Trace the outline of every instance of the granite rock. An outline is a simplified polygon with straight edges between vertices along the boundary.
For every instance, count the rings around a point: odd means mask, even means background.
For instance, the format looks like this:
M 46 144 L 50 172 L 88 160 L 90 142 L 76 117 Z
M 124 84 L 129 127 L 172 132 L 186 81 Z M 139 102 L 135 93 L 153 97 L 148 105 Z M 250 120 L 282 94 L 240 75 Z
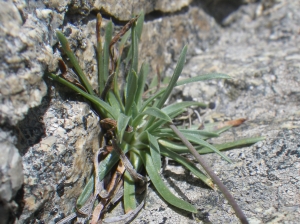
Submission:
M 138 14 L 143 10 L 146 14 L 155 12 L 168 13 L 173 13 L 179 11 L 183 8 L 188 6 L 193 0 L 178 0 L 174 1 L 162 0 L 136 0 L 128 1 L 124 0 L 120 1 L 115 0 L 111 1 L 106 1 L 96 0 L 94 5 L 95 9 L 102 11 L 104 14 L 108 14 L 112 16 L 120 21 L 125 21 L 131 19 L 133 15 Z
M 52 49 L 53 41 L 53 31 L 62 23 L 61 16 L 56 12 L 47 8 L 41 1 L 34 3 L 30 0 L 27 5 L 25 1 L 0 1 L 0 8 L 0 88 L 0 120 L 1 152 L 1 166 L 7 167 L 1 170 L 2 174 L 1 176 L 8 179 L 1 179 L 1 189 L 5 190 L 6 199 L 1 197 L 1 201 L 5 207 L 2 211 L 7 210 L 7 215 L 1 213 L 1 223 L 11 223 L 15 216 L 21 212 L 22 208 L 22 189 L 16 194 L 23 184 L 23 174 L 22 167 L 27 162 L 23 159 L 24 164 L 21 163 L 20 151 L 22 155 L 19 139 L 24 135 L 19 128 L 19 124 L 28 112 L 29 109 L 40 105 L 43 97 L 47 92 L 47 88 L 45 83 L 42 78 L 47 68 L 57 67 L 53 60 L 53 53 Z M 12 135 L 14 137 L 7 137 Z
M 43 220 L 48 223 L 55 223 L 64 217 L 64 212 L 73 210 L 75 202 L 81 192 L 82 188 L 91 174 L 93 165 L 92 161 L 94 153 L 99 147 L 99 141 L 98 141 L 100 130 L 98 117 L 90 108 L 88 104 L 76 98 L 72 100 L 64 100 L 59 97 L 52 95 L 51 98 L 56 99 L 48 101 L 49 106 L 45 112 L 41 121 L 45 127 L 44 134 L 37 143 L 23 151 L 24 181 L 24 191 L 22 213 L 18 219 L 18 224 L 32 220 Z M 53 86 L 53 94 L 58 94 Z
M 45 82 L 41 79 L 48 65 L 51 67 L 53 55 L 51 44 L 51 32 L 49 35 L 49 28 L 54 20 L 59 17 L 49 9 L 40 8 L 31 13 L 20 13 L 19 8 L 10 1 L 2 1 L 0 6 L 1 14 L 1 24 L 3 24 L 0 28 L 0 47 L 1 62 L 0 77 L 0 95 L 2 104 L 0 108 L 0 124 L 16 125 L 19 121 L 23 119 L 29 108 L 35 107 L 40 104 L 42 97 L 46 94 L 47 90 Z M 57 29 L 57 25 L 54 25 L 53 29 Z
M 1 220 L 0 223 L 7 223 L 12 216 L 16 213 L 18 207 L 14 199 L 18 191 L 21 187 L 23 183 L 23 172 L 22 159 L 19 153 L 17 148 L 9 140 L 13 141 L 14 143 L 16 139 L 7 132 L 2 131 L 0 135 L 0 143 L 1 147 L 0 148 L 1 152 L 0 163 L 0 213 Z
M 234 79 L 228 80 L 216 80 L 192 84 L 177 90 L 178 98 L 189 98 L 207 103 L 212 102 L 217 105 L 215 109 L 203 112 L 203 122 L 221 121 L 239 118 L 247 118 L 247 122 L 241 126 L 223 134 L 220 138 L 213 140 L 214 144 L 252 136 L 266 136 L 266 141 L 259 143 L 252 147 L 229 151 L 225 154 L 233 160 L 234 164 L 228 164 L 215 155 L 206 155 L 205 157 L 233 194 L 249 219 L 250 223 L 297 223 L 300 215 L 299 178 L 299 133 L 300 129 L 299 96 L 299 30 L 297 26 L 299 18 L 297 11 L 299 4 L 291 1 L 283 1 L 277 2 L 266 1 L 259 3 L 242 6 L 223 21 L 221 27 L 213 24 L 215 41 L 204 51 L 198 52 L 189 59 L 183 71 L 182 78 L 214 72 L 219 72 L 231 75 Z M 170 165 L 165 172 L 167 183 L 172 186 L 175 192 L 183 198 L 198 206 L 199 212 L 193 217 L 179 211 L 175 212 L 163 203 L 159 197 L 152 193 L 144 211 L 140 213 L 134 223 L 239 223 L 230 207 L 220 192 L 214 192 L 203 188 L 199 182 L 183 170 L 178 169 L 175 165 Z M 197 44 L 201 46 L 208 41 L 204 41 Z M 175 69 L 173 64 L 167 72 Z
M 96 67 L 94 46 L 95 40 L 95 11 L 103 14 L 102 34 L 108 19 L 113 18 L 116 31 L 127 20 L 142 9 L 147 13 L 140 46 L 140 61 L 149 62 L 152 76 L 157 65 L 167 77 L 172 74 L 180 51 L 186 43 L 189 47 L 187 60 L 182 77 L 188 77 L 211 72 L 229 73 L 234 79 L 210 81 L 180 88 L 175 91 L 177 98 L 190 98 L 207 103 L 212 102 L 216 104 L 216 109 L 201 112 L 204 122 L 220 121 L 242 117 L 248 118 L 247 123 L 215 139 L 216 143 L 252 136 L 266 136 L 267 140 L 251 147 L 226 152 L 234 163 L 228 164 L 215 155 L 207 155 L 206 158 L 235 196 L 251 223 L 296 223 L 300 216 L 299 205 L 299 115 L 299 28 L 298 2 L 289 0 L 274 1 L 270 0 L 255 1 L 250 0 L 232 1 L 225 0 L 203 1 L 182 0 L 170 5 L 167 1 L 115 1 L 73 1 L 69 0 L 27 1 L 16 0 L 0 2 L 0 99 L 0 136 L 7 136 L 0 147 L 9 149 L 6 154 L 18 159 L 16 147 L 22 157 L 23 175 L 19 162 L 16 167 L 19 176 L 7 181 L 12 183 L 9 196 L 7 210 L 8 223 L 12 221 L 11 212 L 16 215 L 15 223 L 55 223 L 73 210 L 75 202 L 92 171 L 92 156 L 99 146 L 99 118 L 82 98 L 43 76 L 46 71 L 57 72 L 57 59 L 61 57 L 55 32 L 58 28 L 64 32 L 94 88 L 97 81 L 95 77 Z M 196 205 L 199 211 L 195 216 L 173 209 L 163 202 L 154 190 L 150 190 L 146 205 L 133 223 L 238 223 L 232 210 L 221 194 L 205 188 L 199 181 L 184 170 L 170 164 L 165 171 L 166 181 L 174 193 Z M 24 174 L 24 184 L 21 190 L 16 194 L 22 183 Z M 9 176 L 9 170 L 5 169 L 4 175 Z M 6 186 L 1 178 L 1 189 Z M 6 155 L 3 161 L 10 161 Z

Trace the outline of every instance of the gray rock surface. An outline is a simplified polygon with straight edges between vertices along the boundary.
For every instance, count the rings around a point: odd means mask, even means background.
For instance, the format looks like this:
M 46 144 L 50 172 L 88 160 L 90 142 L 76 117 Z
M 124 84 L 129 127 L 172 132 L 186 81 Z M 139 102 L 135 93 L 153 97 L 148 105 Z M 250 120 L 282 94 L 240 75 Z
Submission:
M 98 139 L 100 130 L 99 124 L 99 119 L 90 109 L 89 105 L 79 99 L 74 99 L 69 101 L 70 97 L 66 97 L 64 101 L 57 96 L 52 95 L 53 100 L 49 101 L 49 107 L 45 112 L 42 121 L 45 127 L 45 134 L 38 143 L 27 149 L 23 156 L 24 176 L 24 199 L 25 203 L 18 223 L 31 220 L 43 220 L 47 223 L 54 223 L 62 218 L 62 212 L 73 210 L 75 202 L 92 171 L 92 164 L 93 155 L 99 147 Z M 55 94 L 59 94 L 52 88 Z
M 0 189 L 11 192 L 1 197 L 2 202 L 7 196 L 6 214 L 17 213 L 16 223 L 54 223 L 73 210 L 75 201 L 91 172 L 91 159 L 98 146 L 98 118 L 83 99 L 47 79 L 42 78 L 46 70 L 57 71 L 57 60 L 60 56 L 56 43 L 55 31 L 59 28 L 66 34 L 84 70 L 92 83 L 96 85 L 95 73 L 96 67 L 94 51 L 95 35 L 95 13 L 99 10 L 104 14 L 103 29 L 111 14 L 116 24 L 128 19 L 142 8 L 147 14 L 140 46 L 140 61 L 149 61 L 153 71 L 158 64 L 163 74 L 171 75 L 180 51 L 185 43 L 189 45 L 187 60 L 182 77 L 211 72 L 222 72 L 232 76 L 233 80 L 199 83 L 176 90 L 177 97 L 190 97 L 200 101 L 216 103 L 216 109 L 207 111 L 202 118 L 207 121 L 232 119 L 242 117 L 248 117 L 247 123 L 225 134 L 213 142 L 222 142 L 249 136 L 266 136 L 267 140 L 251 147 L 226 152 L 235 164 L 228 164 L 215 155 L 206 156 L 215 171 L 230 189 L 245 212 L 251 223 L 296 223 L 300 219 L 299 144 L 300 123 L 299 56 L 299 2 L 290 0 L 234 1 L 196 1 L 182 0 L 170 5 L 167 1 L 125 1 L 116 5 L 113 1 L 16 1 L 0 2 L 0 121 L 1 151 L 7 150 L 7 156 L 1 158 L 1 172 L 11 180 L 0 179 Z M 197 206 L 200 211 L 194 216 L 171 208 L 161 200 L 155 191 L 150 190 L 145 208 L 132 223 L 238 223 L 232 210 L 221 194 L 207 189 L 196 179 L 182 169 L 170 164 L 165 172 L 166 180 L 175 193 Z M 22 183 L 22 170 L 18 161 L 17 147 L 23 161 L 24 186 L 13 200 Z M 3 169 L 3 164 L 16 164 L 10 168 Z M 12 171 L 20 176 L 9 177 Z
M 211 39 L 213 43 L 204 40 L 197 44 L 199 51 L 187 61 L 182 77 L 188 77 L 211 72 L 223 72 L 232 76 L 233 80 L 223 81 L 211 81 L 204 83 L 197 83 L 182 88 L 182 97 L 191 97 L 195 100 L 216 103 L 216 109 L 209 111 L 202 118 L 207 121 L 219 121 L 243 117 L 248 118 L 247 123 L 226 133 L 213 142 L 219 143 L 252 136 L 266 136 L 267 140 L 252 147 L 226 152 L 234 162 L 233 166 L 221 160 L 215 155 L 205 156 L 216 172 L 233 193 L 249 219 L 250 223 L 298 223 L 300 213 L 299 166 L 300 159 L 299 136 L 300 125 L 299 112 L 299 44 L 298 25 L 299 17 L 297 11 L 299 4 L 289 1 L 282 1 L 262 11 L 263 6 L 259 4 L 248 5 L 241 7 L 223 22 L 224 28 L 214 25 Z M 143 212 L 139 214 L 134 223 L 225 223 L 238 223 L 230 207 L 219 192 L 214 192 L 202 188 L 191 176 L 191 181 L 187 183 L 186 172 L 171 165 L 165 173 L 168 177 L 166 181 L 173 187 L 178 194 L 199 206 L 199 213 L 194 217 L 184 217 L 181 212 L 175 212 L 162 203 L 155 204 L 162 199 L 151 193 L 149 202 Z M 193 13 L 193 6 L 188 11 Z M 211 20 L 207 18 L 203 23 Z
M 1 132 L 0 137 L 1 152 L 0 163 L 0 197 L 1 201 L 0 210 L 0 216 L 1 218 L 0 223 L 6 223 L 13 215 L 17 210 L 18 206 L 13 199 L 22 185 L 23 181 L 22 159 L 19 153 L 17 148 L 9 140 L 15 142 L 16 139 L 10 135 L 5 135 L 5 132 Z
M 49 17 L 55 17 L 50 9 L 38 9 L 31 13 L 20 14 L 17 7 L 10 1 L 2 1 L 0 6 L 1 10 L 1 28 L 0 32 L 1 50 L 0 90 L 0 94 L 2 104 L 0 108 L 1 117 L 0 118 L 0 124 L 7 123 L 11 125 L 16 125 L 18 121 L 23 119 L 29 108 L 34 107 L 40 104 L 42 98 L 46 93 L 47 88 L 42 78 L 47 65 L 50 64 L 53 53 L 50 43 L 48 27 L 44 23 L 50 24 Z M 19 6 L 19 11 L 21 8 L 27 6 Z
M 205 156 L 215 171 L 222 179 L 246 214 L 250 223 L 298 223 L 299 215 L 299 129 L 283 129 L 276 137 L 257 144 L 253 147 L 230 151 L 226 154 L 233 160 L 234 164 L 229 164 L 214 155 Z M 193 217 L 180 211 L 173 210 L 169 207 L 158 197 L 156 193 L 151 192 L 145 208 L 132 223 L 239 223 L 233 213 L 233 211 L 219 191 L 218 193 L 205 188 L 200 184 L 198 180 L 183 170 L 175 166 L 171 166 L 165 171 L 166 181 L 174 190 L 177 194 L 197 205 L 199 212 Z
M 94 5 L 95 9 L 103 11 L 106 14 L 112 15 L 112 16 L 121 21 L 125 21 L 131 19 L 133 14 L 139 14 L 143 10 L 146 14 L 149 13 L 156 12 L 171 13 L 176 12 L 189 5 L 193 0 L 178 0 L 174 1 L 162 0 L 134 0 L 130 1 L 122 0 L 118 0 L 106 1 L 96 0 Z

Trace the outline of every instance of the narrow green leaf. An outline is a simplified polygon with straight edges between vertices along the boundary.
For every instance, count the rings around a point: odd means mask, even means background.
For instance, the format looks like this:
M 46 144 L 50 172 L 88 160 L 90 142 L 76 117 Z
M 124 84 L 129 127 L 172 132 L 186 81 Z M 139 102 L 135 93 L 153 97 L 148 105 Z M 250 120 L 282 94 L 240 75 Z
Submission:
M 114 86 L 114 91 L 116 95 L 116 92 L 119 92 L 118 80 L 119 76 L 119 71 L 122 58 L 123 51 L 125 47 L 126 41 L 127 43 L 129 36 L 130 38 L 131 30 L 129 30 L 121 37 L 121 41 L 119 43 L 119 55 L 117 61 L 116 69 L 115 69 Z
M 110 117 L 116 120 L 117 119 L 118 119 L 119 112 L 113 109 L 109 104 L 95 96 L 89 95 L 85 95 L 81 93 L 85 98 L 89 100 L 94 104 L 96 108 L 98 107 L 104 109 L 108 115 L 104 116 L 102 117 Z M 111 116 L 109 116 L 110 113 Z
M 197 144 L 201 146 L 203 146 L 209 148 L 219 155 L 224 159 L 230 163 L 232 163 L 229 157 L 228 157 L 222 153 L 218 150 L 212 145 L 200 138 L 198 138 L 193 135 L 186 133 L 182 133 L 184 137 L 188 139 L 189 141 Z
M 214 132 L 218 134 L 220 134 L 230 129 L 231 128 L 233 127 L 231 126 L 226 126 L 215 130 Z
M 96 44 L 97 52 L 97 57 L 98 75 L 98 95 L 100 96 L 102 91 L 104 87 L 104 80 L 102 79 L 103 75 L 104 74 L 101 74 L 103 66 L 103 56 L 102 43 L 100 35 L 100 27 L 102 19 L 102 18 L 99 12 L 97 15 L 97 26 L 96 30 L 97 34 L 96 33 L 97 39 L 97 46 Z
M 124 178 L 124 188 L 123 195 L 124 207 L 125 213 L 127 213 L 135 209 L 136 207 L 135 190 L 135 183 L 133 179 L 129 173 L 127 172 L 129 171 L 125 171 Z
M 157 170 L 156 170 L 151 157 L 149 153 L 145 151 L 139 151 L 135 150 L 134 152 L 138 154 L 142 158 L 144 165 L 153 185 L 154 185 L 156 189 L 163 199 L 167 201 L 170 204 L 176 207 L 192 213 L 197 213 L 197 211 L 196 207 L 185 201 L 176 197 L 176 196 L 172 194 L 161 178 Z
M 124 60 L 125 66 L 126 68 L 129 64 L 130 61 L 131 63 L 131 70 L 132 68 L 136 71 L 134 72 L 137 72 L 138 64 L 138 38 L 136 32 L 136 23 L 133 23 L 132 27 L 131 28 L 131 44 L 127 54 L 127 56 Z
M 179 163 L 185 167 L 189 170 L 196 176 L 200 179 L 207 185 L 213 189 L 214 189 L 214 186 L 212 180 L 209 178 L 196 167 L 196 165 L 186 158 L 162 146 L 161 147 L 161 153 L 162 155 L 170 158 Z
M 159 139 L 158 141 L 160 145 L 161 145 L 172 150 L 173 151 L 177 152 L 178 153 L 189 152 L 186 146 L 182 144 L 179 142 L 175 142 L 165 139 Z
M 142 32 L 144 21 L 144 14 L 143 10 L 140 14 L 138 19 L 136 23 L 136 34 L 138 39 L 140 40 Z
M 128 30 L 122 37 L 120 42 L 119 45 L 119 51 L 122 51 L 119 53 L 122 53 L 126 43 L 127 42 L 129 37 L 130 37 L 131 31 L 132 30 Z
M 107 98 L 109 103 L 113 109 L 114 108 L 118 113 L 122 112 L 120 111 L 122 107 L 121 106 L 119 102 L 116 97 L 112 91 L 109 91 L 108 94 L 108 98 Z
M 148 76 L 149 66 L 147 64 L 143 63 L 140 70 L 137 85 L 137 90 L 135 96 L 135 103 L 139 109 L 142 103 L 142 98 L 144 90 L 146 80 L 147 74 Z
M 189 78 L 187 79 L 181 80 L 176 83 L 176 86 L 178 86 L 186 84 L 195 82 L 208 80 L 215 79 L 231 79 L 231 77 L 225 74 L 217 73 L 210 73 L 208 74 L 201 75 L 194 77 Z
M 139 172 L 142 168 L 143 170 L 143 164 L 142 160 L 137 154 L 133 152 L 134 153 L 130 153 L 130 159 L 131 163 L 136 171 Z
M 132 110 L 132 116 L 131 114 L 132 119 L 135 119 L 139 114 L 137 106 L 135 102 L 133 102 L 131 112 Z
M 131 70 L 131 71 L 128 78 L 126 93 L 125 113 L 126 115 L 130 115 L 131 113 L 132 104 L 134 103 L 135 94 L 137 89 L 136 87 L 137 85 L 137 76 L 135 71 L 133 70 Z
M 167 122 L 172 122 L 172 119 L 165 113 L 161 110 L 157 108 L 153 107 L 150 107 L 148 108 L 143 112 L 144 114 L 152 116 L 159 119 L 163 120 Z
M 117 131 L 120 143 L 122 143 L 123 139 L 124 132 L 125 132 L 130 119 L 131 118 L 127 116 L 122 113 L 121 112 L 118 118 L 117 125 Z
M 218 78 L 228 79 L 232 77 L 229 76 L 224 74 L 220 74 L 216 73 L 214 74 L 208 74 L 190 78 L 188 79 L 182 80 L 177 82 L 173 87 L 182 85 L 193 82 L 200 81 L 208 80 Z M 160 91 L 159 91 L 148 99 L 142 106 L 142 107 L 141 111 L 156 98 L 163 93 L 166 98 L 165 100 L 161 100 L 164 98 L 162 97 L 157 105 L 159 106 L 165 103 L 162 103 L 162 101 L 166 102 L 165 101 L 168 97 L 166 93 L 168 87 L 169 91 L 168 89 L 169 92 L 171 88 L 170 89 L 171 85 L 170 84 L 174 82 L 174 78 L 172 76 L 169 86 L 166 88 L 161 88 Z M 177 73 L 177 66 L 174 73 L 174 74 Z M 177 65 L 179 68 L 179 61 Z M 183 49 L 181 54 L 182 54 L 184 49 Z M 207 106 L 205 105 L 203 104 L 203 106 Z M 181 59 L 182 58 L 178 59 L 181 60 Z M 180 73 L 179 74 L 180 76 Z
M 234 210 L 236 214 L 240 219 L 242 223 L 247 223 L 247 219 L 244 214 L 243 212 L 237 204 L 235 200 L 231 194 L 222 182 L 207 163 L 206 163 L 205 159 L 200 156 L 200 155 L 193 146 L 177 128 L 174 124 L 169 124 L 169 126 L 174 132 L 188 148 L 190 152 L 196 159 L 208 175 L 210 176 L 214 183 L 215 183 L 226 198 Z
M 173 75 L 169 84 L 167 88 L 159 101 L 157 105 L 158 108 L 162 108 L 165 102 L 169 96 L 170 96 L 171 92 L 176 85 L 176 83 L 182 71 L 185 61 L 185 59 L 187 51 L 187 46 L 184 46 L 184 47 L 181 53 L 176 67 L 174 71 Z
M 125 213 L 127 213 L 135 209 L 136 207 L 135 188 L 135 184 L 134 180 L 128 172 L 126 170 L 125 174 L 124 183 L 124 207 Z M 132 152 L 131 154 L 130 152 L 130 161 L 134 169 L 137 171 L 139 170 L 142 164 L 142 161 L 140 157 L 136 154 Z
M 162 97 L 158 100 L 158 102 L 155 106 L 160 109 L 161 108 L 162 108 L 165 102 L 171 93 L 171 92 L 176 84 L 177 81 L 181 73 L 185 62 L 185 58 L 187 50 L 187 46 L 185 46 L 182 51 L 181 53 L 177 64 L 170 82 L 166 89 L 161 90 L 163 91 Z M 154 118 L 150 118 L 150 119 L 146 127 L 146 129 L 148 129 L 150 125 L 151 127 L 152 125 L 151 130 L 149 128 L 149 132 L 151 132 L 156 128 L 159 123 L 157 123 L 154 125 L 153 126 Z
M 168 139 L 169 138 L 173 139 L 174 138 L 174 134 L 172 133 L 165 133 L 167 132 L 162 133 L 157 130 L 158 131 L 152 132 L 151 132 L 155 137 L 163 139 Z
M 132 31 L 128 30 L 121 39 L 120 43 L 119 44 L 119 56 L 117 60 L 117 64 L 116 66 L 114 79 L 113 86 L 113 91 L 116 97 L 119 102 L 122 111 L 126 110 L 125 109 L 125 107 L 124 107 L 119 88 L 119 80 L 118 82 L 119 77 L 119 73 L 122 56 L 124 47 L 125 47 L 125 43 L 126 43 Z M 123 77 L 122 78 L 123 80 Z
M 182 129 L 180 129 L 178 130 L 182 133 L 186 133 L 192 135 L 193 135 L 198 138 L 205 139 L 216 137 L 217 137 L 220 135 L 212 132 L 209 132 L 201 130 Z M 167 128 L 163 129 L 159 129 L 157 132 L 158 134 L 158 132 L 162 134 L 167 133 L 172 133 L 174 137 L 175 136 L 176 136 L 171 129 Z
M 89 94 L 62 78 L 58 76 L 51 73 L 48 73 L 48 76 L 52 78 L 53 80 L 57 81 L 66 86 L 70 88 L 83 96 L 87 99 L 92 102 L 98 111 L 105 111 L 105 113 L 104 115 L 102 114 L 103 117 L 109 117 L 110 114 L 112 119 L 117 119 L 118 115 L 116 111 L 108 104 L 104 101 L 95 96 Z
M 158 80 L 158 76 L 156 74 L 152 79 L 149 85 L 149 89 L 156 89 L 157 86 L 159 81 L 161 80 Z
M 156 169 L 159 173 L 162 166 L 161 161 L 160 148 L 158 144 L 157 140 L 154 136 L 147 132 L 149 143 L 150 151 L 154 166 Z
M 234 148 L 238 148 L 250 145 L 265 139 L 264 137 L 258 137 L 256 138 L 248 138 L 226 143 L 213 145 L 216 149 L 220 151 L 224 151 L 229 150 Z M 159 139 L 158 141 L 160 145 L 180 154 L 185 153 L 189 153 L 189 151 L 186 146 L 183 145 L 178 142 L 174 142 L 169 140 L 163 139 Z M 214 152 L 211 148 L 201 146 L 197 146 L 196 148 L 199 154 L 201 154 L 214 153 Z M 157 137 L 156 133 L 152 133 L 156 135 Z
M 151 133 L 155 131 L 157 129 L 161 129 L 159 128 L 168 122 L 166 120 L 162 120 L 154 121 L 150 119 L 150 121 L 148 123 L 149 126 L 146 127 L 147 130 Z M 178 108 L 180 109 L 171 112 L 167 115 L 171 118 L 173 118 L 183 113 L 184 111 L 184 109 Z
M 156 93 L 154 94 L 145 101 L 142 105 L 139 111 L 140 113 L 144 111 L 146 107 L 151 106 L 152 106 L 154 101 L 155 101 L 155 99 L 159 98 L 161 94 L 164 94 L 162 93 L 166 90 L 165 89 L 161 89 L 163 90 L 160 90 Z
M 128 50 L 126 58 L 124 60 L 125 67 L 129 66 L 130 61 L 131 62 L 132 57 L 132 53 L 133 49 L 132 51 L 132 45 L 130 45 L 129 50 Z
M 140 123 L 142 119 L 145 115 L 149 115 L 153 117 L 154 119 L 156 118 L 164 121 L 165 122 L 172 122 L 172 119 L 166 114 L 159 109 L 154 107 L 148 107 L 145 111 L 137 116 L 132 123 L 135 128 L 139 123 Z
M 166 113 L 166 114 L 170 114 L 172 112 L 180 109 L 184 109 L 191 106 L 200 106 L 202 108 L 206 108 L 207 106 L 208 105 L 199 102 L 191 101 L 183 101 L 185 102 L 174 103 L 163 108 L 162 111 Z
M 132 41 L 131 39 L 132 43 L 131 44 L 132 48 L 131 69 L 132 70 L 136 73 L 138 72 L 138 39 L 136 33 L 136 26 L 134 22 L 131 29 L 131 35 Z
M 101 161 L 98 167 L 98 173 L 99 181 L 103 180 L 103 179 L 112 168 L 119 160 L 119 156 L 116 152 L 112 151 L 103 161 Z M 77 200 L 76 205 L 77 208 L 81 208 L 85 203 L 94 191 L 94 176 L 93 174 L 86 185 L 85 185 L 84 189 Z
M 224 126 L 222 123 L 224 122 L 216 122 L 212 123 L 208 123 L 204 125 L 204 129 L 203 130 L 216 133 L 219 134 L 220 134 L 226 131 L 231 128 L 232 128 L 232 125 L 228 125 Z
M 182 114 L 185 110 L 186 109 L 183 109 L 179 108 L 179 109 L 172 112 L 168 114 L 170 118 L 174 119 L 176 117 Z
M 89 94 L 94 95 L 96 95 L 92 87 L 86 77 L 78 63 L 77 59 L 72 51 L 68 42 L 66 38 L 63 34 L 62 32 L 57 31 L 56 33 L 59 40 L 62 45 L 63 49 L 67 55 L 75 69 L 82 83 L 87 90 Z
M 214 146 L 217 150 L 221 151 L 230 150 L 230 149 L 243 147 L 254 144 L 255 143 L 261 141 L 265 139 L 265 137 L 257 137 L 253 138 L 248 138 L 235 141 L 231 142 L 229 142 L 221 144 L 215 144 Z M 201 154 L 202 154 L 210 153 L 215 152 L 209 148 L 205 147 L 197 151 Z
M 102 71 L 103 77 L 100 78 L 102 79 L 104 84 L 105 84 L 109 75 L 109 45 L 111 41 L 112 37 L 113 29 L 113 25 L 111 19 L 107 24 L 105 30 L 105 40 L 103 48 L 103 67 Z M 102 89 L 101 87 L 102 91 L 104 89 L 104 85 Z
M 178 86 L 193 82 L 200 81 L 208 80 L 216 78 L 231 78 L 230 76 L 223 74 L 208 74 L 206 75 L 205 75 L 194 77 L 188 79 L 182 80 L 177 82 L 175 86 Z M 166 88 L 162 88 L 155 94 L 149 98 L 147 104 L 151 104 L 149 103 L 151 102 L 160 95 L 164 93 L 165 96 L 167 89 L 168 88 L 169 88 L 172 80 L 173 82 L 174 80 L 174 78 L 172 76 L 169 86 Z M 144 103 L 142 109 L 143 109 L 146 107 L 146 103 Z M 204 104 L 200 106 L 207 106 Z M 152 78 L 155 79 L 155 78 L 156 77 Z M 160 103 L 161 105 L 161 100 Z M 175 72 L 174 73 L 175 75 Z
M 162 84 L 167 86 L 171 79 L 172 78 L 167 76 L 163 78 Z

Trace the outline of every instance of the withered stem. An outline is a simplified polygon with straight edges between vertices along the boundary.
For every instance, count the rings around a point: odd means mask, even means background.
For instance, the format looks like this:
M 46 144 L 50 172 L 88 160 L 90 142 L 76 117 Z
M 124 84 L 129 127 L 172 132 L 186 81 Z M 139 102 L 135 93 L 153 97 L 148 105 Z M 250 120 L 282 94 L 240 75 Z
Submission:
M 230 204 L 235 212 L 237 217 L 239 218 L 242 224 L 248 224 L 247 218 L 246 217 L 241 209 L 231 194 L 226 187 L 221 181 L 218 177 L 208 165 L 196 150 L 192 145 L 182 134 L 177 128 L 174 124 L 170 124 L 170 127 L 174 132 L 181 140 L 184 144 L 194 156 L 206 172 L 211 178 L 215 184 L 216 184 Z

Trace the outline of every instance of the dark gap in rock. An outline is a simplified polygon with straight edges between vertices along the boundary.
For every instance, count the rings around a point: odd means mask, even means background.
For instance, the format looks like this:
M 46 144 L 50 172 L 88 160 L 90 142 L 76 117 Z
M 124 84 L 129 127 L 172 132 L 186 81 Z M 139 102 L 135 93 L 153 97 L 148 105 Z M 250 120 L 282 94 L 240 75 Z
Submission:
M 175 12 L 163 12 L 159 10 L 153 10 L 152 12 L 145 14 L 145 22 L 149 22 L 166 17 L 173 16 L 183 15 L 186 14 L 190 7 L 186 6 Z
M 241 5 L 246 4 L 242 2 L 244 1 L 242 0 L 194 0 L 191 5 L 192 6 L 196 6 L 201 8 L 208 14 L 214 18 L 219 25 L 222 25 L 222 22 L 232 13 L 238 10 Z
M 241 0 L 213 0 L 215 1 L 207 0 L 195 0 L 188 6 L 184 7 L 179 10 L 175 12 L 163 12 L 159 10 L 153 10 L 152 12 L 145 14 L 145 22 L 152 21 L 159 19 L 164 17 L 173 16 L 184 14 L 188 11 L 190 6 L 196 6 L 201 8 L 208 14 L 215 18 L 216 22 L 222 25 L 222 21 L 232 13 L 236 11 L 241 5 L 246 4 Z M 74 25 L 78 25 L 87 24 L 91 20 L 95 19 L 98 12 L 100 12 L 102 17 L 107 20 L 111 20 L 115 26 L 123 26 L 129 21 L 124 21 L 120 20 L 102 8 L 101 10 L 92 10 L 87 13 L 83 13 L 76 10 L 68 10 L 65 15 L 64 19 L 63 26 L 65 26 L 69 23 Z
M 35 217 L 33 218 L 40 220 L 39 223 L 40 224 L 41 221 L 44 222 L 40 219 L 42 219 L 42 216 L 44 212 L 45 208 L 44 206 L 40 206 L 42 207 L 40 208 L 34 212 L 33 216 Z
M 18 207 L 16 211 L 16 214 L 15 214 L 17 218 L 19 218 L 23 212 L 24 206 L 25 206 L 24 195 L 25 191 L 24 190 L 24 183 L 21 188 L 18 191 L 15 197 L 15 201 L 18 205 Z
M 300 92 L 291 91 L 288 95 L 287 101 L 289 102 L 296 103 L 298 105 L 299 105 L 300 99 Z
M 67 12 L 66 13 L 64 19 L 63 26 L 65 26 L 69 23 L 74 25 L 76 26 L 86 24 L 90 21 L 96 19 L 98 13 L 100 13 L 103 19 L 106 20 L 112 20 L 114 26 L 124 26 L 128 21 L 129 20 L 123 21 L 118 19 L 113 15 L 110 14 L 103 9 L 99 10 L 91 10 L 89 14 L 85 15 L 78 13 L 70 12 L 70 10 Z
M 65 13 L 64 20 L 62 26 L 63 27 L 67 25 L 69 23 L 74 25 L 75 26 L 83 25 L 89 23 L 87 22 L 96 18 L 96 16 L 92 13 L 93 12 L 89 10 L 85 13 L 80 12 L 82 11 L 76 10 L 72 10 L 70 5 L 70 9 Z
M 199 209 L 197 214 L 195 216 L 205 224 L 210 224 L 212 223 L 209 219 L 210 214 L 204 209 Z
M 17 147 L 19 151 L 21 156 L 23 156 L 27 152 L 30 147 L 38 143 L 45 135 L 45 127 L 43 121 L 43 117 L 47 109 L 49 108 L 50 102 L 49 87 L 47 93 L 45 96 L 44 96 L 39 106 L 32 108 L 29 109 L 27 114 L 24 119 L 19 122 L 18 123 L 14 129 L 14 132 L 17 137 L 17 142 L 16 147 Z
M 24 25 L 27 19 L 27 18 L 24 11 L 22 9 L 18 9 L 18 11 L 22 20 L 22 25 Z
M 0 200 L 0 216 L 1 218 L 0 223 L 14 223 L 15 219 L 13 212 L 13 210 L 8 202 Z
M 102 8 L 99 12 L 99 10 L 94 10 L 90 11 L 90 14 L 86 15 L 84 15 L 68 11 L 65 15 L 65 19 L 63 24 L 66 25 L 68 22 L 75 25 L 82 24 L 86 24 L 87 22 L 96 18 L 97 13 L 100 13 L 103 19 L 108 20 L 112 20 L 112 21 L 115 26 L 124 26 L 130 20 L 119 20 L 118 18 L 111 14 L 109 12 Z M 189 7 L 187 6 L 175 12 L 163 12 L 159 10 L 155 10 L 149 13 L 145 14 L 145 22 L 151 21 L 165 17 L 171 16 L 182 15 L 186 13 L 188 11 Z
M 62 26 L 64 27 L 65 26 L 69 23 L 74 25 L 75 26 L 81 25 L 86 23 L 87 18 L 90 14 L 86 16 L 81 14 L 76 14 L 73 12 L 71 12 L 70 10 L 66 12 Z
M 126 25 L 126 23 L 130 20 L 120 20 L 113 15 L 106 11 L 107 10 L 101 9 L 100 11 L 98 10 L 92 11 L 91 13 L 93 16 L 93 18 L 96 18 L 98 12 L 99 13 L 100 13 L 103 19 L 108 20 L 112 20 L 113 24 L 116 26 L 122 26 Z

